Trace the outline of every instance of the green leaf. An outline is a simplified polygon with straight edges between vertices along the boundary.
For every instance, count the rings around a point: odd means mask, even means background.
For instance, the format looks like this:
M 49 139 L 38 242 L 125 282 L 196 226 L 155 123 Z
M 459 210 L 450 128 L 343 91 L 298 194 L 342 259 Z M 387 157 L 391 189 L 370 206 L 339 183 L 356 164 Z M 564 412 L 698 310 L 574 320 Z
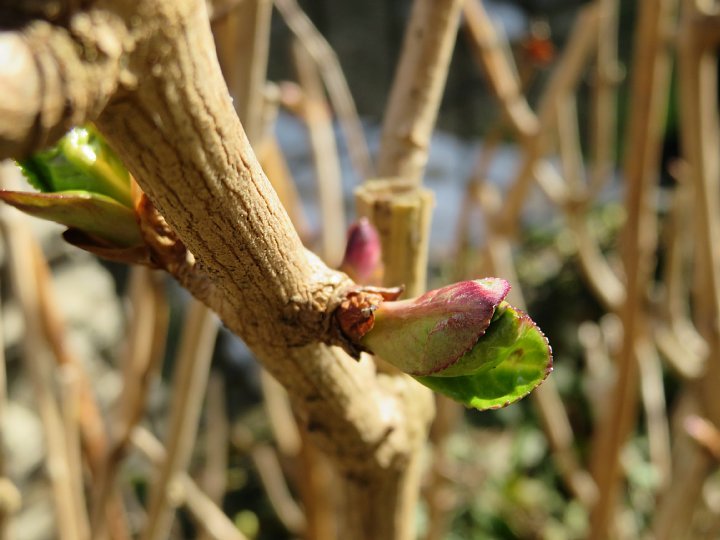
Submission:
M 374 325 L 362 339 L 363 346 L 404 372 L 413 375 L 433 375 L 458 362 L 467 352 L 471 350 L 490 324 L 496 308 L 509 291 L 510 286 L 507 281 L 497 278 L 486 278 L 477 280 L 464 281 L 430 291 L 417 298 L 406 300 L 383 302 L 374 313 Z
M 473 408 L 481 410 L 501 408 L 522 398 L 543 382 L 552 370 L 552 354 L 547 339 L 534 322 L 524 313 L 502 301 L 492 322 L 475 346 L 456 363 L 439 373 L 429 376 L 415 376 L 416 380 L 435 391 Z
M 49 192 L 53 191 L 53 185 L 52 174 L 47 164 L 47 159 L 36 154 L 18 163 L 23 174 L 32 187 L 42 192 Z
M 78 127 L 69 132 L 52 148 L 35 154 L 31 157 L 18 163 L 29 183 L 41 192 L 52 193 L 79 190 L 105 195 L 128 207 L 132 207 L 130 180 L 129 174 L 112 150 L 91 127 Z
M 80 230 L 89 235 L 106 242 L 109 247 L 120 247 L 125 248 L 144 244 L 133 210 L 104 195 L 82 191 L 68 191 L 57 193 L 33 193 L 9 191 L 0 191 L 0 199 L 26 213 L 40 218 L 52 221 Z

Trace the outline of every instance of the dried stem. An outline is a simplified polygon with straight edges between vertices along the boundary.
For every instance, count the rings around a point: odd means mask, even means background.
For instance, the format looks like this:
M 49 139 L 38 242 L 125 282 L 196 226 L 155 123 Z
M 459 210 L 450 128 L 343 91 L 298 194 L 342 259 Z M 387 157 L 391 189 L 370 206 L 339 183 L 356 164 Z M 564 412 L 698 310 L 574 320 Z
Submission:
M 48 347 L 44 340 L 37 337 L 43 335 L 38 296 L 34 284 L 34 258 L 32 250 L 33 239 L 20 220 L 20 216 L 9 216 L 7 208 L 2 215 L 2 223 L 9 259 L 13 291 L 21 306 L 25 317 L 26 332 L 23 344 L 26 365 L 32 382 L 45 437 L 46 472 L 51 484 L 54 502 L 58 539 L 71 540 L 89 538 L 83 533 L 79 518 L 84 510 L 77 498 L 73 476 L 82 474 L 81 470 L 73 469 L 68 454 L 68 443 L 63 428 L 62 416 L 55 394 L 53 378 L 55 373 L 51 366 Z
M 581 468 L 573 449 L 574 436 L 567 413 L 552 378 L 550 378 L 532 393 L 532 398 L 539 411 L 545 432 L 551 447 L 556 466 L 569 490 L 586 506 L 591 506 L 597 495 L 594 483 L 587 472 Z M 525 304 L 521 289 L 519 287 L 512 255 L 511 245 L 507 236 L 502 235 L 495 227 L 502 203 L 498 191 L 488 184 L 481 184 L 480 189 L 480 200 L 486 227 L 486 269 L 488 275 L 502 275 L 515 285 L 511 290 L 508 298 L 512 304 L 522 309 Z
M 213 21 L 213 30 L 219 62 L 229 89 L 233 96 L 236 109 L 248 137 L 252 144 L 256 144 L 263 134 L 264 120 L 264 95 L 263 90 L 265 86 L 269 45 L 269 38 L 272 4 L 272 0 L 245 0 L 224 16 Z
M 221 374 L 216 371 L 212 370 L 209 376 L 206 398 L 206 426 L 204 445 L 205 449 L 204 456 L 205 460 L 204 467 L 200 475 L 199 487 L 206 493 L 208 497 L 217 507 L 222 508 L 223 501 L 227 486 L 228 453 L 229 449 L 229 423 L 226 412 L 225 391 L 225 383 Z M 206 530 L 198 536 L 199 540 L 209 540 L 210 535 Z
M 335 495 L 340 487 L 340 481 L 327 456 L 317 449 L 308 435 L 307 431 L 303 430 L 300 434 L 302 438 L 302 446 L 299 458 L 299 464 L 301 468 L 298 487 L 302 495 L 303 506 L 306 524 L 305 537 L 314 540 L 333 540 L 339 537 L 340 531 L 338 519 L 339 500 Z
M 202 526 L 204 533 L 216 540 L 247 540 L 245 536 L 239 531 L 222 511 L 195 483 L 184 471 L 180 471 L 173 477 L 171 488 L 174 497 L 173 504 L 184 504 L 198 523 Z M 152 433 L 139 426 L 134 428 L 131 438 L 132 444 L 142 452 L 156 467 L 163 468 L 167 460 L 167 454 L 162 445 Z
M 324 96 L 324 92 L 317 68 L 303 46 L 293 42 L 293 56 L 298 78 L 304 97 L 302 101 L 302 116 L 308 131 L 311 150 L 317 179 L 318 197 L 322 228 L 322 248 L 320 252 L 325 262 L 332 267 L 338 267 L 342 260 L 345 242 L 345 215 L 340 162 L 330 112 Z
M 672 472 L 672 461 L 670 443 L 670 433 L 668 422 L 662 367 L 658 353 L 652 341 L 649 338 L 645 340 L 637 339 L 635 354 L 639 365 L 640 375 L 640 388 L 646 419 L 649 445 L 650 461 L 659 477 L 659 490 L 663 489 L 669 483 Z
M 545 153 L 549 140 L 548 134 L 555 124 L 556 108 L 558 101 L 571 94 L 578 83 L 588 58 L 597 44 L 593 38 L 598 21 L 597 9 L 595 5 L 590 5 L 583 8 L 576 20 L 570 37 L 543 93 L 539 106 L 537 115 L 538 123 L 541 129 L 535 136 L 527 140 L 524 149 L 523 160 L 507 197 L 502 215 L 502 230 L 512 233 L 517 229 L 520 214 L 533 178 L 538 159 Z
M 714 425 L 720 425 L 720 398 L 712 389 L 720 377 L 720 364 L 715 360 L 720 350 L 720 322 L 717 317 L 720 312 L 720 259 L 716 247 L 720 234 L 719 206 L 717 200 L 720 165 L 716 151 L 720 138 L 720 123 L 718 119 L 717 104 L 712 97 L 717 91 L 717 82 L 710 67 L 715 58 L 715 49 L 705 49 L 696 33 L 693 19 L 707 15 L 699 7 L 702 3 L 687 1 L 683 13 L 680 33 L 679 58 L 682 122 L 683 153 L 688 163 L 694 189 L 695 199 L 694 211 L 696 216 L 696 265 L 698 276 L 694 292 L 695 319 L 697 327 L 707 344 L 709 351 L 705 372 L 698 388 L 703 412 Z
M 175 366 L 167 436 L 167 457 L 150 491 L 147 522 L 142 534 L 142 540 L 157 540 L 166 538 L 172 522 L 174 511 L 168 498 L 168 489 L 172 480 L 178 472 L 185 471 L 189 462 L 196 434 L 218 326 L 216 317 L 207 307 L 197 301 L 191 301 L 184 323 L 181 341 Z
M 274 134 L 266 133 L 255 147 L 258 158 L 261 165 L 284 207 L 287 211 L 291 221 L 301 238 L 306 241 L 310 236 L 308 222 L 303 209 L 301 200 L 290 170 L 277 140 Z
M 720 365 L 717 360 L 720 349 L 720 332 L 718 317 L 720 313 L 720 282 L 718 276 L 720 261 L 716 247 L 720 234 L 717 197 L 720 168 L 716 150 L 720 140 L 717 101 L 716 49 L 707 47 L 704 33 L 697 30 L 708 16 L 711 25 L 714 14 L 708 12 L 709 3 L 686 0 L 683 5 L 678 44 L 678 61 L 680 93 L 680 123 L 683 153 L 688 165 L 687 176 L 692 179 L 694 195 L 695 239 L 695 276 L 693 312 L 695 323 L 707 346 L 708 353 L 703 374 L 690 388 L 698 402 L 690 413 L 703 415 L 714 425 L 720 425 L 720 401 L 717 394 L 717 384 L 720 379 Z M 711 469 L 710 458 L 707 452 L 699 449 L 682 435 L 685 417 L 681 428 L 674 430 L 676 445 L 684 443 L 686 451 L 676 463 L 676 472 L 667 491 L 661 501 L 652 527 L 659 539 L 688 536 L 695 508 L 701 496 L 702 487 Z
M 614 311 L 621 306 L 626 294 L 624 286 L 608 263 L 591 231 L 587 222 L 588 190 L 584 179 L 585 171 L 583 164 L 575 97 L 569 94 L 564 96 L 559 96 L 556 104 L 557 114 L 557 129 L 559 152 L 562 163 L 568 201 L 563 207 L 566 214 L 568 226 L 575 238 L 581 270 L 587 282 L 595 295 L 607 310 Z
M 346 140 L 351 161 L 358 175 L 362 179 L 373 177 L 373 169 L 367 144 L 361 123 L 359 119 L 353 98 L 335 53 L 325 39 L 315 27 L 307 16 L 301 9 L 295 0 L 275 0 L 275 5 L 290 29 L 315 63 L 322 77 L 328 92 L 329 98 L 338 117 Z
M 672 195 L 670 214 L 667 220 L 663 243 L 666 252 L 665 263 L 663 270 L 663 290 L 660 320 L 656 323 L 655 336 L 656 345 L 671 366 L 685 379 L 696 379 L 702 374 L 708 354 L 707 343 L 698 333 L 690 318 L 688 300 L 690 293 L 690 284 L 686 278 L 691 269 L 690 261 L 695 242 L 692 220 L 692 207 L 694 196 L 686 164 L 677 162 L 672 169 L 678 184 Z
M 478 57 L 497 96 L 504 96 L 505 107 L 514 102 L 514 111 L 507 110 L 506 115 L 524 143 L 523 162 L 513 184 L 507 201 L 502 204 L 497 191 L 483 181 L 486 175 L 476 172 L 473 178 L 473 191 L 478 198 L 486 221 L 486 248 L 489 273 L 501 275 L 515 283 L 512 277 L 515 273 L 509 239 L 503 235 L 515 229 L 530 181 L 535 177 L 553 200 L 564 205 L 568 190 L 552 169 L 542 158 L 550 131 L 556 123 L 555 117 L 557 104 L 567 98 L 577 83 L 586 59 L 595 43 L 586 35 L 597 25 L 596 7 L 588 6 L 579 15 L 569 42 L 543 95 L 538 116 L 525 109 L 519 83 L 509 57 L 502 53 L 503 35 L 495 33 L 481 6 L 466 7 L 471 39 Z M 572 449 L 573 437 L 568 418 L 556 389 L 551 380 L 533 393 L 533 400 L 538 407 L 559 469 L 570 490 L 586 505 L 591 505 L 595 497 L 595 487 L 585 471 L 581 469 Z M 522 305 L 521 293 L 516 286 L 510 293 L 516 305 Z
M 120 362 L 123 378 L 123 388 L 116 406 L 116 416 L 113 420 L 113 446 L 107 451 L 93 490 L 91 522 L 92 538 L 104 538 L 107 525 L 106 518 L 109 510 L 105 510 L 129 442 L 132 431 L 144 415 L 150 385 L 157 372 L 164 353 L 169 316 L 165 295 L 162 275 L 145 267 L 133 267 L 131 274 L 129 291 L 131 308 L 129 320 L 128 336 Z
M 462 416 L 463 409 L 455 402 L 444 396 L 437 395 L 436 400 L 436 416 L 430 431 L 430 441 L 433 451 L 433 457 L 423 495 L 427 506 L 427 532 L 424 540 L 441 540 L 447 536 L 452 514 L 457 502 L 457 494 L 455 488 L 449 480 L 447 473 L 450 467 L 450 461 L 447 454 L 447 445 L 448 439 L 455 429 Z
M 307 527 L 304 514 L 291 495 L 286 482 L 275 450 L 266 445 L 256 445 L 251 452 L 251 457 L 259 476 L 265 492 L 277 516 L 283 524 L 291 533 L 302 536 Z
M 531 109 L 523 93 L 517 71 L 511 57 L 506 54 L 509 49 L 505 35 L 492 24 L 483 5 L 480 0 L 466 0 L 463 4 L 464 26 L 469 39 L 470 46 L 478 64 L 482 66 L 486 73 L 492 90 L 500 103 L 504 113 L 510 124 L 521 139 L 532 137 L 540 130 L 537 117 Z
M 599 489 L 599 498 L 591 514 L 591 538 L 607 538 L 610 533 L 620 477 L 620 452 L 636 421 L 638 377 L 637 339 L 646 339 L 649 333 L 646 301 L 656 241 L 655 188 L 664 117 L 666 112 L 670 78 L 670 56 L 664 44 L 664 31 L 672 20 L 675 0 L 651 0 L 640 5 L 638 17 L 631 92 L 632 112 L 629 123 L 626 174 L 628 189 L 626 204 L 627 216 L 623 262 L 626 278 L 626 299 L 620 315 L 623 323 L 623 341 L 617 364 L 617 380 L 612 396 L 610 409 L 602 419 L 593 448 L 592 472 Z
M 50 270 L 38 244 L 33 242 L 32 247 L 34 258 L 37 289 L 41 320 L 44 332 L 59 368 L 71 373 L 73 389 L 62 397 L 76 401 L 77 411 L 83 453 L 96 485 L 101 485 L 109 446 L 106 430 L 96 398 L 87 375 L 78 359 L 68 350 L 64 337 L 64 326 L 51 286 Z M 113 539 L 125 539 L 129 537 L 123 501 L 118 491 L 111 490 L 103 494 L 103 500 L 106 500 L 105 517 L 110 526 L 109 531 Z M 82 489 L 78 493 L 82 495 Z
M 457 0 L 415 0 L 404 39 L 400 62 L 398 66 L 384 117 L 378 161 L 378 176 L 387 178 L 399 177 L 419 184 L 426 164 L 429 145 L 447 75 L 451 55 L 456 38 L 462 1 Z
M 687 419 L 697 415 L 699 406 L 694 396 L 687 392 L 681 398 L 673 416 L 673 476 L 668 487 L 662 494 L 653 517 L 652 532 L 658 540 L 670 540 L 689 537 L 692 519 L 702 495 L 702 489 L 708 475 L 712 471 L 713 457 L 688 436 L 687 427 Z
M 298 455 L 302 444 L 300 432 L 291 411 L 289 399 L 283 388 L 268 372 L 264 371 L 261 374 L 261 381 L 263 392 L 263 402 L 266 414 L 270 423 L 280 452 L 285 456 L 294 457 Z
M 80 538 L 90 538 L 90 521 L 88 516 L 83 481 L 79 420 L 80 416 L 79 383 L 79 378 L 77 370 L 73 364 L 60 367 L 58 374 L 60 394 L 62 425 L 67 445 L 68 469 L 75 472 L 70 478 L 74 499 L 77 503 L 75 509 L 77 513 L 75 517 L 78 527 Z
M 593 80 L 592 97 L 592 111 L 589 149 L 590 147 L 592 165 L 590 173 L 589 189 L 592 194 L 598 193 L 611 177 L 613 172 L 617 122 L 617 86 L 620 81 L 620 68 L 617 57 L 618 13 L 618 0 L 595 0 L 599 7 L 599 22 L 597 28 L 597 55 Z
M 601 414 L 607 401 L 611 384 L 611 363 L 608 345 L 600 325 L 590 321 L 585 321 L 578 326 L 578 337 L 579 343 L 583 347 L 586 373 L 584 377 L 585 381 L 585 393 L 590 404 L 593 418 L 598 418 Z

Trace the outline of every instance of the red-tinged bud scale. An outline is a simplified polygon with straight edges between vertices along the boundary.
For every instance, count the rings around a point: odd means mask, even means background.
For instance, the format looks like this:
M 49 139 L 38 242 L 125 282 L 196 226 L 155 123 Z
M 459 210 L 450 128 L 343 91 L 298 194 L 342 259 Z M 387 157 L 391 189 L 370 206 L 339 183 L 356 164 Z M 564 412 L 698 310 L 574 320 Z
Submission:
M 346 250 L 340 269 L 346 273 L 355 281 L 359 283 L 372 283 L 378 272 L 381 262 L 381 242 L 377 231 L 367 218 L 362 218 L 351 225 L 348 231 Z
M 396 301 L 393 296 L 367 287 L 361 287 L 348 293 L 348 298 L 335 313 L 343 333 L 354 349 L 372 352 L 425 385 L 468 406 L 482 410 L 502 407 L 525 396 L 542 382 L 552 370 L 552 353 L 547 340 L 535 323 L 524 313 L 503 301 L 511 288 L 507 281 L 497 278 L 486 278 L 451 285 L 429 292 L 415 299 Z
M 414 299 L 382 303 L 374 313 L 374 327 L 363 337 L 362 344 L 366 347 L 403 371 L 412 375 L 430 375 L 448 368 L 473 348 L 489 326 L 496 308 L 509 292 L 510 286 L 506 280 L 495 278 L 487 278 L 482 280 L 466 281 L 434 290 Z

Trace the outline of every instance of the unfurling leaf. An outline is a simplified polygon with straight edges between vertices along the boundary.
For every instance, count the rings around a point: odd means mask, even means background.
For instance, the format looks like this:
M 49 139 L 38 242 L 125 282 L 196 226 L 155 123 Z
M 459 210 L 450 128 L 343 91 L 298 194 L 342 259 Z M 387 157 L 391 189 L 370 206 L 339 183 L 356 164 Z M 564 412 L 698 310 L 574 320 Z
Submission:
M 506 280 L 491 278 L 483 280 L 467 281 L 434 290 L 414 299 L 382 303 L 375 312 L 373 329 L 363 337 L 363 345 L 403 371 L 412 375 L 430 375 L 453 365 L 466 353 L 470 351 L 488 327 L 497 306 L 508 293 L 510 287 Z
M 466 405 L 480 410 L 501 408 L 522 398 L 543 382 L 552 370 L 552 352 L 546 337 L 528 315 L 503 302 L 498 308 L 499 316 L 495 318 L 474 348 L 455 365 L 435 376 L 420 376 L 415 379 L 432 389 Z
M 543 381 L 552 369 L 552 354 L 546 338 L 530 318 L 504 301 L 510 287 L 506 281 L 498 278 L 487 278 L 479 280 L 462 282 L 429 292 L 415 299 L 381 302 L 373 311 L 369 329 L 360 338 L 361 345 L 427 386 L 468 406 L 483 409 L 502 407 L 526 395 Z
M 132 209 L 131 183 L 129 174 L 118 158 L 100 135 L 91 127 L 76 127 L 66 134 L 54 147 L 37 153 L 19 163 L 22 170 L 29 183 L 38 190 L 45 193 L 76 191 L 85 191 L 104 195 Z
M 71 191 L 56 193 L 35 193 L 8 191 L 0 191 L 0 199 L 26 213 L 34 216 L 61 224 L 73 229 L 77 229 L 95 238 L 103 241 L 110 247 L 126 248 L 142 244 L 142 240 L 133 210 L 104 195 L 82 191 Z
M 104 140 L 92 127 L 76 127 L 66 134 L 54 147 L 37 153 L 18 164 L 31 185 L 42 193 L 34 193 L 7 191 L 0 191 L 0 199 L 26 213 L 67 226 L 64 236 L 68 242 L 105 258 L 123 262 L 153 265 L 140 226 L 134 202 L 138 194 L 133 192 L 133 182 L 130 175 L 118 158 Z

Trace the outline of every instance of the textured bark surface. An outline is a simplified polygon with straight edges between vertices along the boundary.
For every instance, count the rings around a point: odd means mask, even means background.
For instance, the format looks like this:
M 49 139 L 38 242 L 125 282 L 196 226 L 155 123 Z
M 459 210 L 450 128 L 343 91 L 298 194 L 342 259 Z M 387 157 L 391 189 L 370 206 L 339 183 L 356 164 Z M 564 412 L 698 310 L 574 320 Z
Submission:
M 20 157 L 54 140 L 71 124 L 94 120 L 187 249 L 185 264 L 172 265 L 177 277 L 190 291 L 217 312 L 228 327 L 244 339 L 268 370 L 284 385 L 314 442 L 333 459 L 351 486 L 343 515 L 345 538 L 409 538 L 414 507 L 407 507 L 405 493 L 417 490 L 417 474 L 406 475 L 404 471 L 421 445 L 432 410 L 430 394 L 407 378 L 378 372 L 369 357 L 356 362 L 341 350 L 321 343 L 332 342 L 337 332 L 332 312 L 352 283 L 345 275 L 327 268 L 318 258 L 305 250 L 254 155 L 233 107 L 218 64 L 203 0 L 151 0 L 147 1 L 85 2 L 83 6 L 94 11 L 84 38 L 90 45 L 108 41 L 120 45 L 110 54 L 85 55 L 27 43 L 25 36 L 36 23 L 47 27 L 51 40 L 70 41 L 67 28 L 87 19 L 85 13 L 69 14 L 54 25 L 36 22 L 2 38 L 0 56 L 22 42 L 26 54 L 17 55 L 19 65 L 0 64 L 0 82 L 22 74 L 31 82 L 33 100 L 23 106 L 16 100 L 0 112 L 0 157 Z M 65 83 L 57 88 L 36 82 L 47 76 L 38 66 L 59 55 L 63 58 L 52 62 L 54 74 Z M 71 99 L 69 109 L 53 117 L 45 105 Z M 104 70 L 101 78 L 91 78 L 98 70 Z M 41 137 L 37 135 L 36 124 L 42 124 Z
M 456 38 L 456 33 L 462 4 L 462 0 L 425 0 L 414 2 L 409 26 L 405 32 L 402 61 L 396 73 L 383 124 L 380 152 L 378 158 L 377 171 L 378 177 L 398 177 L 419 182 L 426 164 L 430 140 L 446 79 L 450 59 Z
M 69 18 L 64 26 L 56 26 L 42 20 L 33 20 L 16 32 L 0 32 L 0 88 L 4 89 L 0 104 L 0 159 L 8 157 L 24 157 L 36 149 L 52 143 L 74 126 L 98 115 L 118 86 L 121 75 L 121 59 L 127 47 L 127 29 L 121 18 L 111 11 L 102 9 L 92 9 Z M 13 21 L 13 13 L 0 11 L 3 23 Z

